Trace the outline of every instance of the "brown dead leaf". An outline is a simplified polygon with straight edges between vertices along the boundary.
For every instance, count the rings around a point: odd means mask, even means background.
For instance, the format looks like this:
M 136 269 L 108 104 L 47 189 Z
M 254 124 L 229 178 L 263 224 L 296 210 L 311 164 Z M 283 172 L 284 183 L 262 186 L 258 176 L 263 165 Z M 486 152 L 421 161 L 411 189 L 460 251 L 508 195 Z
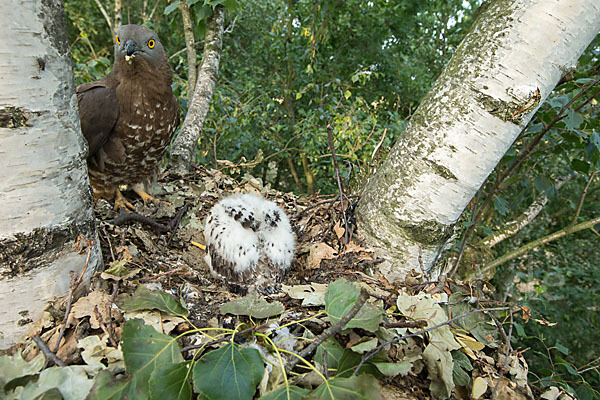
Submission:
M 313 244 L 309 248 L 309 254 L 307 262 L 310 269 L 315 269 L 320 267 L 321 260 L 335 258 L 336 252 L 333 248 L 326 244 L 322 242 Z
M 355 255 L 359 258 L 364 260 L 365 259 L 371 260 L 375 259 L 375 254 L 373 250 L 372 249 L 368 249 L 356 244 L 356 243 L 351 241 L 351 242 L 346 245 L 344 251 L 344 253 L 355 253 Z
M 531 314 L 530 308 L 526 306 L 522 305 L 521 307 L 522 311 L 522 318 L 523 318 L 525 322 L 528 322 L 530 320 Z
M 110 301 L 111 297 L 108 293 L 98 290 L 96 290 L 81 298 L 73 305 L 69 319 L 69 324 L 71 325 L 75 324 L 74 319 L 80 319 L 87 316 L 90 317 L 89 323 L 93 329 L 99 329 L 100 325 L 98 320 L 93 309 L 98 305 L 98 310 L 104 321 L 109 321 L 119 312 L 116 310 L 112 310 L 109 315 L 108 311 L 111 306 Z
M 345 228 L 341 226 L 341 221 L 339 221 L 334 225 L 333 229 L 338 239 L 340 239 L 343 235 L 344 237 L 345 229 Z

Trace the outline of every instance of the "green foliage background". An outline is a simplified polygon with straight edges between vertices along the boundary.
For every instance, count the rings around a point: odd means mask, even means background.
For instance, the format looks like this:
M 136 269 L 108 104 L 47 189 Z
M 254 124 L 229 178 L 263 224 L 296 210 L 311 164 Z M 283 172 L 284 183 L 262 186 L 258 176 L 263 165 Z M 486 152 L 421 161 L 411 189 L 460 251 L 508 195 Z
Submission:
M 208 1 L 188 0 L 195 23 L 195 36 L 201 51 L 205 20 L 214 4 L 224 3 L 227 11 L 219 80 L 197 152 L 197 162 L 223 168 L 214 160 L 259 160 L 250 172 L 278 189 L 310 193 L 309 171 L 314 175 L 314 190 L 329 193 L 337 191 L 327 137 L 327 125 L 331 126 L 343 179 L 358 190 L 362 181 L 402 133 L 402 129 L 472 23 L 479 0 L 420 1 L 354 0 L 290 0 Z M 590 184 L 578 215 L 576 211 L 592 174 L 600 169 L 600 135 L 597 85 L 570 105 L 529 155 L 501 182 L 498 177 L 523 155 L 528 144 L 550 124 L 577 93 L 598 78 L 600 42 L 597 38 L 583 55 L 573 78 L 559 85 L 497 167 L 461 219 L 461 231 L 453 252 L 458 253 L 477 209 L 489 197 L 488 205 L 467 240 L 467 248 L 520 215 L 541 192 L 549 195 L 549 203 L 532 224 L 481 257 L 494 258 L 573 223 L 597 217 L 600 206 L 599 178 Z M 494 280 L 498 298 L 523 302 L 530 307 L 535 318 L 559 323 L 555 327 L 533 322 L 519 324 L 513 345 L 520 349 L 531 348 L 524 353 L 540 384 L 555 381 L 578 391 L 580 398 L 600 398 L 593 388 L 600 386 L 597 358 L 600 354 L 598 337 L 600 288 L 599 229 L 571 234 L 499 267 Z M 90 0 L 65 0 L 75 77 L 78 84 L 103 77 L 111 67 L 113 36 L 95 1 Z M 187 106 L 187 63 L 178 0 L 132 0 L 124 2 L 123 23 L 142 23 L 156 30 L 169 54 L 174 73 L 173 87 L 185 113 Z M 553 187 L 558 176 L 574 175 L 559 192 Z M 229 168 L 229 174 L 244 175 L 244 168 Z M 109 15 L 113 6 L 109 1 L 103 1 Z

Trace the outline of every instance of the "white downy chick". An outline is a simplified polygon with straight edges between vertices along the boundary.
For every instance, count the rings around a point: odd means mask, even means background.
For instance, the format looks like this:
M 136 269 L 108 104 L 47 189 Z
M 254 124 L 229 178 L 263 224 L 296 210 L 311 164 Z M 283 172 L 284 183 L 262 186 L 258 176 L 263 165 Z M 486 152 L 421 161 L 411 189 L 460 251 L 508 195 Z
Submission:
M 254 283 L 260 286 L 270 282 L 277 281 L 290 266 L 293 259 L 295 248 L 295 238 L 288 218 L 284 211 L 274 203 L 263 198 L 249 194 L 237 194 L 223 199 L 212 208 L 207 218 L 205 226 L 205 233 L 207 245 L 207 254 L 205 258 L 212 274 L 235 282 Z

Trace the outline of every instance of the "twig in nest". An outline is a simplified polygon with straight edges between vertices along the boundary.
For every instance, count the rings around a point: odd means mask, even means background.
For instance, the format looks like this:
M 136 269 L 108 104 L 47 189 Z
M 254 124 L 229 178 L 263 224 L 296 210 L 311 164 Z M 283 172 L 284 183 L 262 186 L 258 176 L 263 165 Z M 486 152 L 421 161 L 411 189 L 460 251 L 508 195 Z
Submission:
M 175 268 L 175 269 L 163 272 L 160 273 L 147 278 L 142 279 L 142 281 L 149 281 L 157 279 L 163 276 L 174 274 L 179 274 L 179 272 L 183 272 L 179 275 L 190 275 L 190 273 L 187 266 L 183 266 L 181 267 Z
M 183 353 L 192 350 L 202 348 L 207 348 L 223 342 L 231 341 L 231 336 L 227 336 L 222 338 L 214 340 L 205 344 L 193 345 L 185 347 L 180 351 Z M 234 334 L 233 340 L 236 341 L 236 338 L 243 336 L 243 335 L 252 331 L 261 329 L 262 328 L 268 326 L 268 324 L 265 324 L 258 326 L 255 325 Z
M 386 328 L 423 328 L 427 325 L 427 321 L 421 320 L 417 320 L 419 321 L 410 321 L 391 323 L 385 323 L 382 325 Z
M 45 356 L 47 360 L 51 361 L 56 365 L 60 367 L 65 367 L 66 365 L 63 361 L 58 358 L 47 346 L 44 342 L 39 335 L 33 335 L 32 339 Z
M 509 355 L 512 349 L 511 342 L 510 344 L 512 334 L 513 324 L 513 318 L 512 311 L 510 311 L 510 323 L 511 321 L 509 332 L 507 336 L 505 332 L 501 323 L 497 319 L 496 317 L 492 316 L 504 339 L 505 339 L 506 345 L 505 357 L 503 365 L 500 376 L 497 381 L 492 393 L 491 399 L 495 399 L 497 395 L 497 391 L 501 380 L 507 370 L 507 366 Z
M 169 230 L 170 233 L 169 238 L 167 242 L 167 246 L 170 246 L 171 243 L 179 226 L 180 222 L 182 218 L 190 207 L 190 203 L 185 203 L 183 207 L 179 210 L 175 216 L 171 221 L 169 225 L 170 229 Z
M 69 286 L 69 290 L 64 318 L 59 333 L 59 335 L 53 351 L 55 354 L 58 350 L 65 331 L 72 304 L 72 301 L 74 293 L 82 281 L 84 275 L 88 267 L 92 249 L 95 242 L 93 239 L 89 240 L 85 239 L 83 236 L 79 236 L 77 240 L 76 249 L 80 251 L 87 247 L 87 258 L 84 267 L 79 275 L 71 275 L 71 282 Z
M 140 222 L 149 226 L 159 232 L 170 232 L 171 234 L 167 244 L 169 246 L 183 216 L 190 206 L 190 203 L 186 203 L 176 214 L 171 221 L 167 225 L 157 222 L 151 218 L 135 213 L 130 213 L 123 211 L 115 219 L 108 221 L 110 223 L 114 225 L 122 225 L 132 221 L 136 222 Z
M 327 130 L 330 150 L 332 155 L 336 176 L 340 197 L 342 218 L 343 218 L 345 230 L 344 237 L 344 245 L 347 245 L 349 241 L 349 229 L 344 206 L 344 196 L 345 196 L 341 179 L 339 167 L 338 163 L 333 142 L 332 129 L 330 124 L 327 124 Z
M 401 336 L 390 340 L 383 343 L 375 349 L 367 353 L 363 356 L 361 361 L 353 373 L 353 376 L 356 376 L 359 371 L 365 363 L 377 354 L 384 348 L 389 345 L 411 337 L 419 336 L 430 331 L 437 329 L 445 325 L 448 325 L 457 320 L 465 317 L 472 314 L 480 312 L 502 311 L 511 309 L 508 307 L 498 307 L 500 308 L 478 309 L 474 310 L 450 319 L 444 322 L 423 330 L 414 333 Z
M 94 314 L 99 323 L 101 329 L 107 336 L 112 346 L 116 348 L 118 347 L 118 344 L 107 326 L 104 322 L 101 314 L 98 309 L 98 305 L 95 305 L 94 310 Z
M 151 218 L 135 213 L 131 213 L 123 211 L 114 219 L 109 221 L 112 225 L 122 225 L 131 222 L 131 221 L 140 222 L 147 225 L 160 232 L 164 232 L 169 230 L 168 226 L 157 222 Z
M 366 301 L 369 297 L 368 293 L 365 289 L 361 289 L 359 298 L 349 312 L 341 318 L 338 322 L 327 329 L 314 339 L 312 343 L 305 348 L 299 353 L 299 357 L 294 357 L 286 368 L 288 372 L 292 371 L 295 366 L 297 365 L 301 358 L 305 358 L 313 352 L 316 348 L 330 337 L 341 331 L 346 324 L 358 313 Z

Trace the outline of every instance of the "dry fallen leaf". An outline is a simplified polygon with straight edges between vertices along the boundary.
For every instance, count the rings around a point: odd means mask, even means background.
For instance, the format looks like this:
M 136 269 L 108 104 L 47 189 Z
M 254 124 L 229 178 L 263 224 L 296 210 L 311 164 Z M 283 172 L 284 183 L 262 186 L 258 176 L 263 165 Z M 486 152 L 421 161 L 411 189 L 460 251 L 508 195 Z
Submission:
M 321 260 L 335 258 L 336 252 L 333 248 L 322 242 L 311 245 L 309 249 L 309 254 L 307 262 L 310 269 L 315 269 L 320 267 Z
M 87 316 L 90 317 L 89 321 L 92 328 L 97 329 L 101 327 L 94 311 L 94 307 L 98 306 L 98 310 L 104 321 L 109 321 L 115 316 L 116 310 L 111 311 L 111 315 L 108 314 L 109 307 L 111 307 L 110 301 L 111 297 L 108 293 L 98 290 L 96 290 L 81 298 L 73 305 L 68 324 L 73 325 L 74 323 L 73 319 L 80 319 Z
M 474 399 L 479 399 L 480 397 L 484 395 L 488 388 L 488 385 L 487 380 L 481 377 L 478 377 L 474 380 L 472 389 L 471 396 Z

